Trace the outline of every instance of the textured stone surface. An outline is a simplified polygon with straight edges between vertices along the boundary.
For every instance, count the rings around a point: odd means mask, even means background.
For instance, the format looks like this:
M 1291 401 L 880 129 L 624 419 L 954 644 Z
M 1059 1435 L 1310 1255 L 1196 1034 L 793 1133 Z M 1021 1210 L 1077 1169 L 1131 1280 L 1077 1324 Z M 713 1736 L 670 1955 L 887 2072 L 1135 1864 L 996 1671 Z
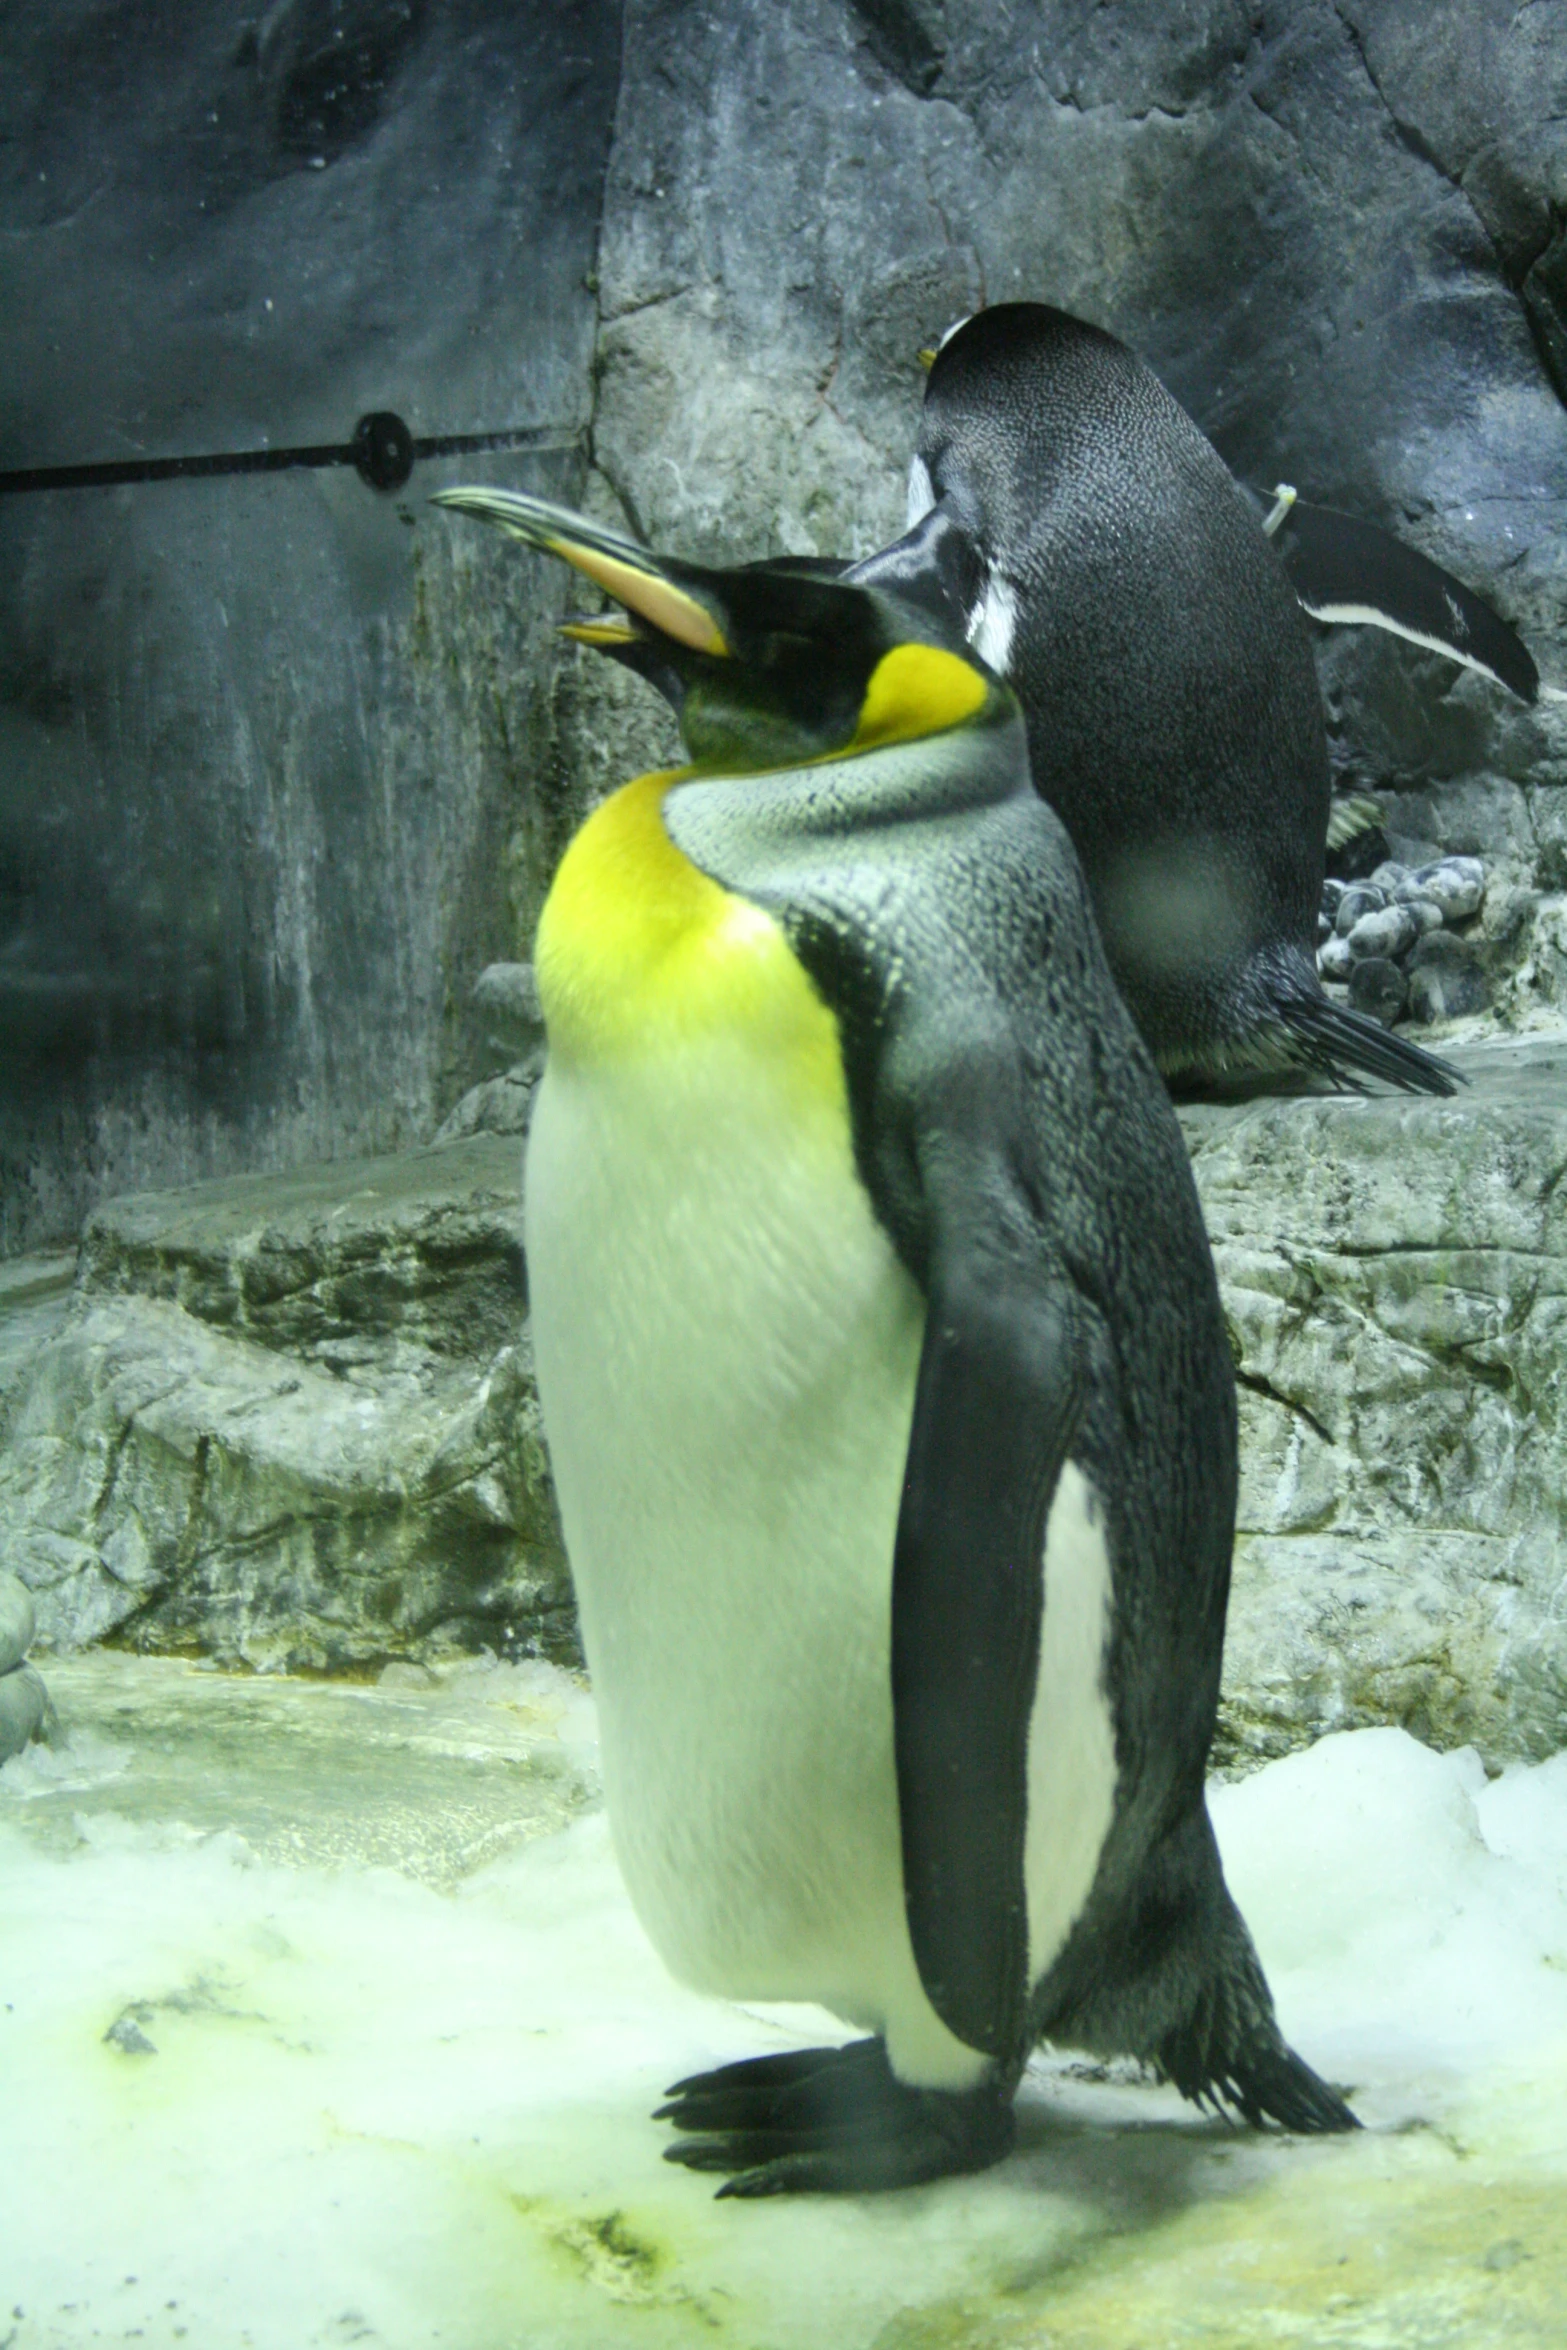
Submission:
M 1454 1100 L 1283 1101 L 1182 1111 L 1221 1281 L 1241 1386 L 1242 1487 L 1220 1759 L 1271 1754 L 1326 1730 L 1395 1720 L 1436 1745 L 1474 1742 L 1487 1756 L 1544 1755 L 1567 1743 L 1567 1197 L 1567 1044 L 1460 1050 L 1470 1085 Z
M 30 1592 L 15 1576 L 0 1572 L 0 1676 L 5 1675 L 22 1662 L 36 1634 L 36 1613 Z
M 35 1335 L 0 1449 L 0 1561 L 31 1585 L 45 1635 L 60 1645 L 100 1636 L 260 1663 L 353 1666 L 486 1645 L 572 1654 L 569 1589 L 550 1498 L 525 1330 L 516 1142 L 481 1138 L 388 1161 L 113 1203 L 94 1220 L 69 1309 Z M 1567 1190 L 1567 1041 L 1456 1050 L 1471 1082 L 1455 1100 L 1297 1099 L 1183 1109 L 1241 1378 L 1242 1491 L 1219 1760 L 1235 1767 L 1337 1728 L 1394 1721 L 1443 1746 L 1472 1740 L 1490 1757 L 1546 1754 L 1567 1742 Z
M 914 351 L 980 299 L 1042 298 L 1112 328 L 1147 357 L 1245 480 L 1279 481 L 1399 531 L 1486 595 L 1527 633 L 1547 678 L 1567 683 L 1559 648 L 1567 615 L 1567 275 L 1562 234 L 1567 4 L 1422 7 L 1417 0 L 1213 0 L 1090 11 L 1070 0 L 1020 0 L 1002 12 L 975 0 L 813 0 L 694 13 L 676 0 L 630 0 L 617 131 L 605 197 L 594 453 L 605 503 L 658 543 L 687 554 L 862 553 L 901 526 L 904 470 L 921 388 Z M 1567 709 L 1549 700 L 1529 711 L 1487 683 L 1375 632 L 1336 630 L 1319 634 L 1338 784 L 1382 795 L 1395 853 L 1418 865 L 1443 850 L 1485 855 L 1496 879 L 1481 925 L 1496 1020 L 1556 1018 L 1567 997 Z M 624 695 L 595 713 L 617 773 L 644 762 Z
M 0 1455 L 0 1560 L 32 1588 L 45 1641 L 67 1648 L 109 1633 L 140 1646 L 195 1648 L 229 1660 L 337 1668 L 479 1646 L 575 1654 L 568 1585 L 545 1467 L 524 1319 L 516 1144 L 484 1138 L 442 1150 L 276 1178 L 247 1178 L 112 1203 L 89 1227 L 70 1311 L 34 1351 Z
M 404 492 L 382 497 L 344 469 L 7 496 L 0 504 L 0 1253 L 72 1238 L 96 1198 L 149 1184 L 421 1141 L 475 1069 L 464 1060 L 464 997 L 477 969 L 523 945 L 540 886 L 530 847 L 551 788 L 550 639 L 565 581 L 429 514 L 425 493 L 466 474 L 575 497 L 592 405 L 593 263 L 621 40 L 617 0 L 288 0 L 250 13 L 195 0 L 178 21 L 113 0 L 66 0 L 43 15 L 10 13 L 0 40 L 0 468 L 347 442 L 363 411 L 394 408 L 417 436 L 536 427 L 539 451 L 422 462 Z
M 45 1686 L 38 1674 L 26 1665 L 18 1665 L 0 1675 L 0 1763 L 21 1751 L 38 1733 L 43 1723 L 47 1705 Z

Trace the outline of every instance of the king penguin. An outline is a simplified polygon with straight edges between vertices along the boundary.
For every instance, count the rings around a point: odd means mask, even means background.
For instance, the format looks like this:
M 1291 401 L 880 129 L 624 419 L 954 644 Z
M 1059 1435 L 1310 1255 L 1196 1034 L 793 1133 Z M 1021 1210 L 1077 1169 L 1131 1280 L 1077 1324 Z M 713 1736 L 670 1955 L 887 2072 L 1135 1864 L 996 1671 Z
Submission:
M 1174 1111 L 1115 989 L 1068 835 L 1033 788 L 1014 696 L 936 618 L 892 594 L 776 567 L 724 572 L 656 558 L 568 512 L 502 490 L 459 489 L 441 499 L 577 566 L 627 609 L 574 633 L 679 672 L 689 766 L 626 783 L 576 833 L 546 900 L 534 955 L 549 1044 L 527 1148 L 525 1241 L 539 1391 L 601 1727 L 605 1789 L 617 1853 L 638 1915 L 673 1973 L 710 1994 L 824 2004 L 864 2038 L 720 2067 L 670 2090 L 671 2159 L 728 2175 L 727 2195 L 887 2188 L 990 2165 L 1012 2144 L 1014 2090 L 1037 2039 L 1141 2058 L 1193 2098 L 1306 2131 L 1354 2127 L 1343 2101 L 1284 2045 L 1253 1944 L 1225 1885 L 1203 1793 L 1218 1687 L 1236 1488 L 1235 1388 L 1211 1259 Z
M 1176 1089 L 1232 1088 L 1308 1072 L 1340 1084 L 1372 1076 L 1404 1089 L 1451 1093 L 1455 1078 L 1441 1061 L 1324 995 L 1315 966 L 1316 928 L 1329 819 L 1329 770 L 1320 693 L 1302 608 L 1326 565 L 1329 616 L 1343 617 L 1345 536 L 1298 507 L 1280 545 L 1301 577 L 1294 584 L 1254 510 L 1209 442 L 1142 361 L 1110 334 L 1044 305 L 1012 302 L 978 312 L 949 334 L 932 360 L 910 481 L 907 535 L 845 574 L 948 609 L 981 659 L 1011 684 L 1025 715 L 1035 784 L 1063 820 L 1083 864 L 1112 970 L 1161 1071 Z M 1366 573 L 1365 549 L 1347 549 L 1350 580 Z

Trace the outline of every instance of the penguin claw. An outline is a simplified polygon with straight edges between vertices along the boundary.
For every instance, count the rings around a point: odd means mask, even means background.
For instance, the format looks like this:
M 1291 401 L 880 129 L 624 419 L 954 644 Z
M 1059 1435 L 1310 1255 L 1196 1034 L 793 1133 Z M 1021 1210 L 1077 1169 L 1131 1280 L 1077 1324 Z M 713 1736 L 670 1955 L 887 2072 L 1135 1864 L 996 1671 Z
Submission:
M 737 2061 L 678 2080 L 663 2092 L 671 2100 L 693 2092 L 708 2092 L 735 2087 L 784 2086 L 851 2060 L 863 2062 L 878 2052 L 882 2044 L 872 2037 L 839 2046 L 791 2050 Z
M 798 2192 L 838 2193 L 879 2191 L 986 2167 L 1009 2151 L 1015 2133 L 1010 2099 L 991 2087 L 963 2094 L 909 2088 L 894 2077 L 881 2042 L 867 2039 L 842 2049 L 820 2049 L 729 2065 L 679 2083 L 655 2116 L 690 2134 L 664 2150 L 666 2159 L 696 2171 L 731 2173 L 720 2195 L 746 2198 Z

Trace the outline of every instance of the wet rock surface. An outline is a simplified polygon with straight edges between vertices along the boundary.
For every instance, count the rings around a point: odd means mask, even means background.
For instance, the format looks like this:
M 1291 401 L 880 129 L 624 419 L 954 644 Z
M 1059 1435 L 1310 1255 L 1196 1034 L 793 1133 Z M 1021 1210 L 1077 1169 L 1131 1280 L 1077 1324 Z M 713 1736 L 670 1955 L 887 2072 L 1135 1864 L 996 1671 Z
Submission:
M 533 447 L 421 462 L 403 490 L 383 494 L 344 466 L 9 496 L 0 515 L 0 1251 L 61 1244 L 101 1197 L 229 1171 L 408 1147 L 477 1073 L 465 1061 L 459 1006 L 480 964 L 512 951 L 539 887 L 525 840 L 550 789 L 552 632 L 565 582 L 431 516 L 430 490 L 476 476 L 575 500 L 591 421 L 595 248 L 620 61 L 618 0 L 290 0 L 248 13 L 192 0 L 178 31 L 115 0 L 74 0 L 59 16 L 7 18 L 0 32 L 0 296 L 12 328 L 0 353 L 0 466 L 14 469 L 348 443 L 365 412 L 395 410 L 416 437 L 520 430 Z
M 115 1201 L 88 1226 L 76 1290 L 16 1384 L 0 1466 L 0 1561 L 33 1590 L 43 1639 L 62 1648 L 105 1637 L 248 1662 L 333 1669 L 476 1648 L 574 1655 L 575 1636 L 527 1349 L 517 1143 L 483 1136 L 445 1149 Z

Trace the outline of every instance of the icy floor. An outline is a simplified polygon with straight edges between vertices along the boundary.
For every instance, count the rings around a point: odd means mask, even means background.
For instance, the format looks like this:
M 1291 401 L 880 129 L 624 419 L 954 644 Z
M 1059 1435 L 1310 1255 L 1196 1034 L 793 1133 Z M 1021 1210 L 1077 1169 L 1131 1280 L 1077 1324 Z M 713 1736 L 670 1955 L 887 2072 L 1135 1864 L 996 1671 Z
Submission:
M 591 1709 L 562 1677 L 528 1666 L 388 1689 L 225 1679 L 180 1665 L 98 1656 L 51 1668 L 66 1743 L 0 1769 L 0 2350 L 121 2342 L 283 2350 L 360 2342 L 411 2350 L 563 2350 L 704 2344 L 747 2350 L 1157 2350 L 1161 2347 L 1561 2345 L 1567 2321 L 1567 1758 L 1487 1784 L 1472 1756 L 1436 1757 L 1396 1731 L 1341 1736 L 1214 1796 L 1229 1875 L 1258 1937 L 1291 2038 L 1354 2097 L 1369 2128 L 1350 2142 L 1268 2141 L 1194 2117 L 1168 2093 L 1041 2065 L 1024 2091 L 1020 2151 L 996 2172 L 887 2199 L 735 2206 L 659 2159 L 664 2133 L 647 2118 L 663 2084 L 696 2067 L 821 2031 L 808 2015 L 726 2009 L 672 1986 L 631 1917 L 592 1795 Z

